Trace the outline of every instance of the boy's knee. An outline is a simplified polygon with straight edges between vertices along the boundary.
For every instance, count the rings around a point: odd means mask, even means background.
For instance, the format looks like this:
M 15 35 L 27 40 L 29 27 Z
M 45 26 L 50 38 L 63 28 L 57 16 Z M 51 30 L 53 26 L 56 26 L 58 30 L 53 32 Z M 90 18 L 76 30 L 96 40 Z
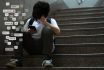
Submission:
M 46 27 L 44 27 L 42 31 L 42 34 L 51 34 L 52 36 L 53 32 L 50 28 Z

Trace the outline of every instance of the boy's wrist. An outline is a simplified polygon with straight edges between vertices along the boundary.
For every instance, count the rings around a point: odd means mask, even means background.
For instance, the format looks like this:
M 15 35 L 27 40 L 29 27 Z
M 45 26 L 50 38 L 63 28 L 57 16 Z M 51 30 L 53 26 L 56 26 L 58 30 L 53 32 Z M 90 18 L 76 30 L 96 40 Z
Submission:
M 45 26 L 49 26 L 50 25 L 47 21 L 45 25 Z

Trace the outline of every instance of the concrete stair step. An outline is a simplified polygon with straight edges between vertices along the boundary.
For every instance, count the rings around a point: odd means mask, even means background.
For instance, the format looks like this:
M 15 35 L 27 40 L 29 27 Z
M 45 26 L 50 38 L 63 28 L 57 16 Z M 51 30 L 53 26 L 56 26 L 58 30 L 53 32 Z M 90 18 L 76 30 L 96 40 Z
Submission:
M 53 59 L 54 59 L 53 63 L 54 61 L 54 67 L 104 67 L 104 61 L 103 63 L 104 58 L 103 55 L 77 55 L 63 54 L 55 54 Z M 37 56 L 33 55 L 35 56 L 25 56 L 25 58 L 23 64 L 24 67 L 41 67 L 41 63 L 42 63 L 44 57 L 42 56 Z M 0 67 L 5 67 L 5 63 L 9 62 L 7 61 L 12 57 L 10 56 L 1 56 L 0 59 L 1 60 L 0 63 Z
M 104 51 L 104 47 L 103 49 L 104 43 L 76 43 L 74 44 L 55 44 L 55 52 L 53 53 L 58 54 L 84 54 L 97 53 L 103 53 Z M 3 54 L 3 51 L 1 55 L 11 55 L 15 52 L 12 51 L 10 52 L 4 52 Z M 3 48 L 3 50 L 4 50 L 4 49 Z M 26 53 L 26 52 L 25 51 L 25 53 Z
M 90 7 L 88 8 L 79 8 L 69 9 L 57 10 L 59 12 L 55 12 L 56 14 L 59 13 L 76 13 L 89 12 L 97 12 L 104 11 L 104 7 Z
M 55 52 L 53 53 L 58 54 L 86 54 L 99 53 L 103 53 L 104 51 L 104 47 L 103 49 L 104 43 L 76 43 L 74 44 L 55 44 Z M 12 51 L 10 52 L 5 52 L 0 55 L 11 55 L 15 52 Z M 25 51 L 25 53 L 26 53 L 26 52 Z
M 104 22 L 94 22 L 96 23 L 92 22 L 88 22 L 90 23 L 68 23 L 58 24 L 61 30 L 62 29 L 74 29 L 87 28 L 91 28 L 104 27 Z
M 76 43 L 74 44 L 55 44 L 55 52 L 53 53 L 60 54 L 70 54 L 68 53 L 73 54 L 84 54 L 97 53 L 103 53 L 104 51 L 104 47 L 103 49 L 104 43 Z M 15 52 L 2 52 L 1 56 L 2 55 L 11 55 Z M 3 48 L 3 50 L 4 50 L 4 49 Z
M 67 36 L 80 35 L 90 35 L 103 34 L 104 32 L 104 28 L 94 28 L 90 29 L 92 28 L 86 29 L 87 28 L 83 29 L 61 29 L 61 34 L 59 35 L 63 36 Z
M 77 43 L 75 44 L 57 44 L 56 46 L 55 53 L 58 54 L 85 54 L 98 53 L 103 53 L 104 51 L 104 47 L 103 49 L 104 43 Z
M 103 20 L 101 19 L 92 20 L 88 19 L 86 21 L 84 20 L 80 20 L 82 21 L 78 20 L 73 21 L 75 20 L 67 21 L 57 21 L 57 18 L 56 20 L 58 24 L 68 24 L 72 23 L 70 24 L 77 23 L 92 23 L 99 22 L 103 22 Z
M 92 36 L 94 35 L 90 35 L 88 36 L 62 36 L 56 37 L 56 40 L 55 40 L 57 44 L 69 44 L 82 43 L 104 43 L 104 35 L 98 35 Z
M 13 70 L 104 70 L 104 67 L 57 67 L 49 68 L 37 67 L 18 67 Z M 0 70 L 12 70 L 5 67 L 0 67 Z
M 68 19 L 60 18 L 62 19 L 58 18 L 55 20 L 59 23 L 76 23 L 89 22 L 98 22 L 103 21 L 104 17 L 103 16 L 101 17 L 93 17 L 81 18 L 66 18 Z
M 54 15 L 51 16 L 63 15 L 64 17 L 64 14 L 76 15 L 80 15 L 84 14 L 82 15 L 87 14 L 93 14 L 97 13 L 95 14 L 102 13 L 104 9 L 98 9 L 100 10 L 95 10 L 91 11 L 87 10 L 88 11 L 71 11 L 73 12 L 69 11 L 70 12 L 66 11 L 60 12 L 59 10 L 57 13 L 57 10 L 54 14 Z M 58 14 L 58 12 L 59 12 L 59 13 Z
M 92 13 L 86 13 L 82 12 L 84 13 L 69 13 L 57 14 L 56 13 L 55 18 L 63 18 L 61 17 L 67 18 L 71 18 L 72 16 L 72 18 L 76 17 L 80 17 L 78 18 L 83 17 L 98 17 L 104 15 L 104 12 L 100 12 Z
M 72 24 L 70 25 L 74 24 L 72 25 L 77 24 L 88 24 L 92 23 L 90 24 L 95 23 L 103 23 L 104 21 L 102 20 L 98 21 L 100 20 L 96 21 L 87 21 L 81 22 L 83 21 L 79 22 L 81 21 L 77 22 L 72 21 L 74 22 L 67 21 L 61 22 L 58 21 L 58 25 L 61 24 Z
M 56 18 L 57 21 L 73 21 L 74 19 L 74 21 L 78 20 L 82 21 L 83 20 L 87 20 L 85 21 L 90 20 L 102 19 L 103 21 L 104 17 L 103 15 L 99 17 L 86 17 L 76 18 L 78 17 L 72 18 L 65 18 L 67 17 L 60 18 Z
M 104 66 L 104 62 L 103 61 L 104 57 L 101 57 L 104 55 L 77 55 L 79 56 L 75 55 L 71 55 L 73 56 L 69 55 L 69 57 L 67 54 L 63 55 L 65 54 L 58 56 L 56 55 L 55 59 L 56 57 L 55 62 L 57 64 L 54 64 L 58 67 L 60 67 L 62 65 L 62 66 L 67 67 L 99 67 L 99 66 L 103 67 Z M 59 58 L 61 59 L 56 59 Z M 61 65 L 60 65 L 60 64 L 61 64 Z

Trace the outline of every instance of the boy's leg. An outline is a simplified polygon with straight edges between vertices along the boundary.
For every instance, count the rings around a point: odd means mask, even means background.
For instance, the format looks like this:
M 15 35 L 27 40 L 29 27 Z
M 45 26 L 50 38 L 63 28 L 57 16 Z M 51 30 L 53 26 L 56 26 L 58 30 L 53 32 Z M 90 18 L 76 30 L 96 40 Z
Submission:
M 41 54 L 41 40 L 39 39 L 32 38 L 31 34 L 29 33 L 24 33 L 23 45 L 26 52 L 27 52 L 31 55 L 37 54 Z
M 13 56 L 11 60 L 10 58 L 10 61 L 5 65 L 8 67 L 14 68 L 14 67 L 18 66 L 22 66 L 23 56 L 23 49 L 22 42 L 14 42 L 17 46 L 18 44 L 18 48 L 16 49 L 14 49 L 14 56 Z M 18 39 L 17 38 L 17 40 L 18 40 Z
M 16 63 L 17 66 L 22 66 L 23 58 L 23 49 L 22 42 L 20 42 L 18 48 L 19 49 L 15 49 L 14 54 L 14 58 L 18 60 Z
M 46 56 L 45 60 L 50 60 L 50 62 L 51 64 L 53 55 L 52 53 L 54 52 L 52 52 L 54 45 L 53 46 L 54 41 L 53 36 L 53 32 L 50 28 L 44 27 L 42 31 L 41 39 L 42 43 L 42 53 L 46 55 Z M 45 62 L 43 60 L 43 66 L 44 64 L 47 66 L 47 64 L 45 64 Z M 48 61 L 48 62 L 49 62 L 49 61 Z

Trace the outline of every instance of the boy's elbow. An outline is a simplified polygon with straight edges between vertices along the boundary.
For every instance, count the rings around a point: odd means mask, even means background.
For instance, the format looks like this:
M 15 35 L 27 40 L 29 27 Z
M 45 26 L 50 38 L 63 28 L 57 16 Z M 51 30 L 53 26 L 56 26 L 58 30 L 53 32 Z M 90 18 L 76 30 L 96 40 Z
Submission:
M 60 35 L 61 31 L 60 33 L 60 29 L 58 29 L 55 33 L 55 35 Z

